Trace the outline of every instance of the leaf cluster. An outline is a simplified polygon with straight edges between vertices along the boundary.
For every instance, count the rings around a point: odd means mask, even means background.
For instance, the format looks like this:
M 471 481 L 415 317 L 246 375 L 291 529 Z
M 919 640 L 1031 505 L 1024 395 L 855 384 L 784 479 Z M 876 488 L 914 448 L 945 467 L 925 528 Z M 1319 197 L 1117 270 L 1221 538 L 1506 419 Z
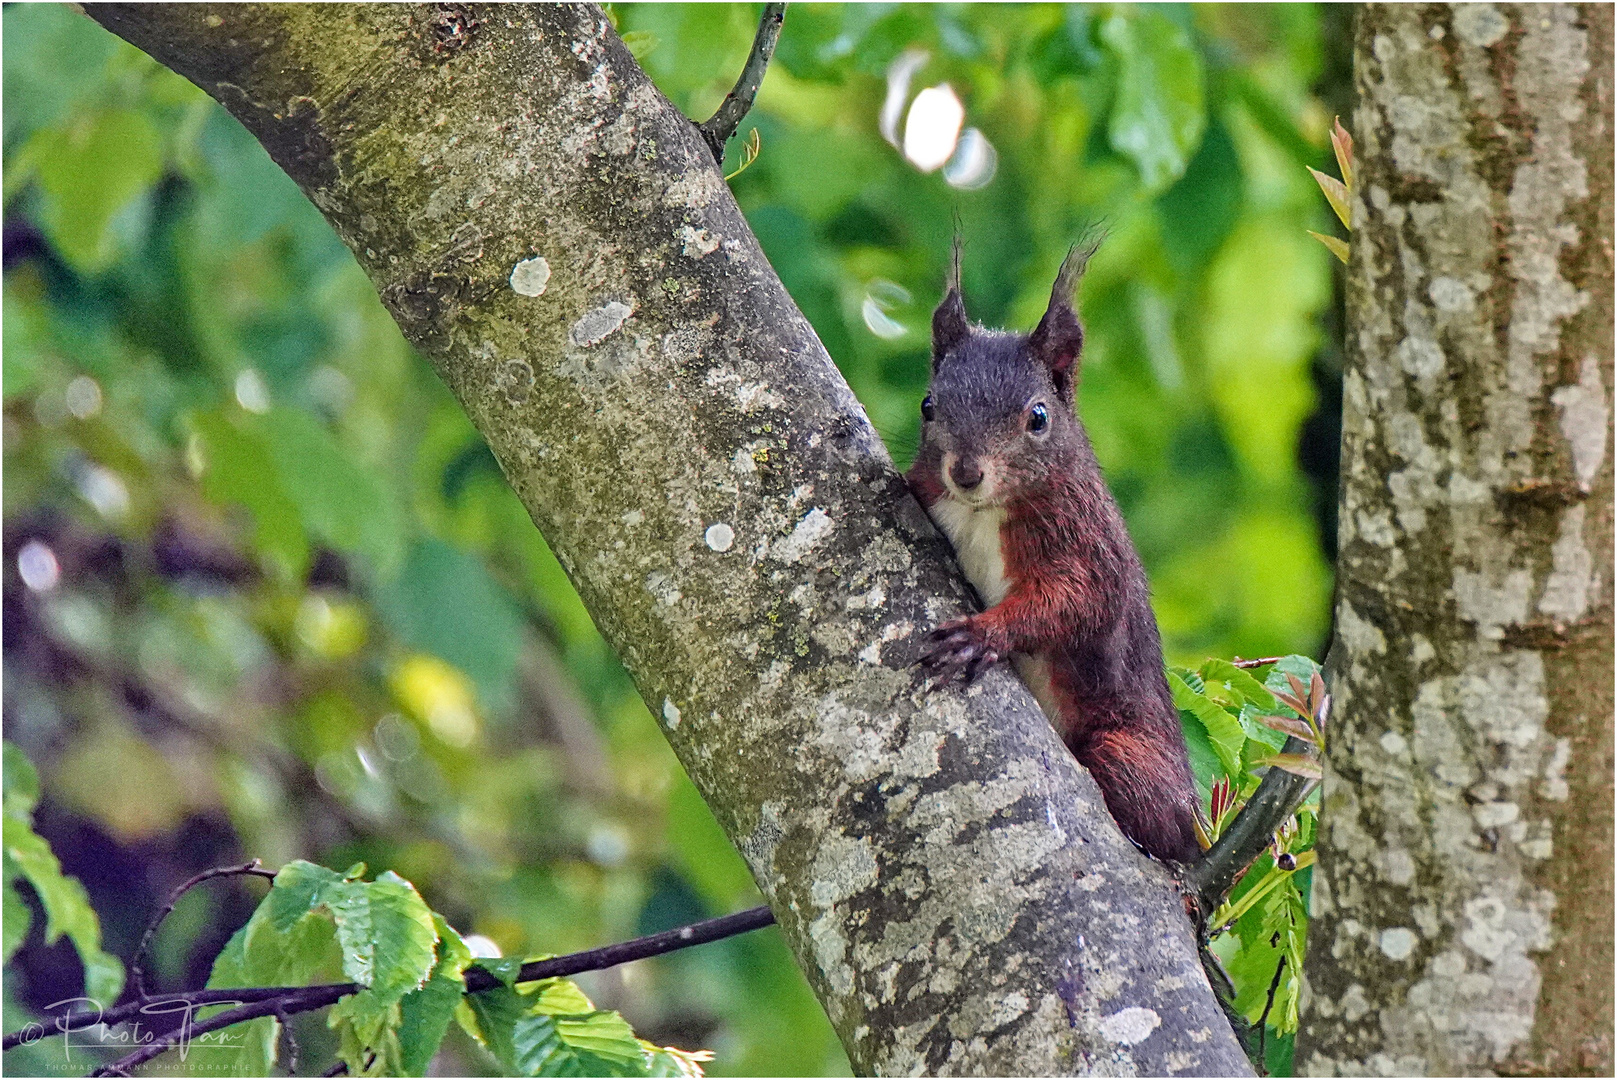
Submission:
M 1267 670 L 1261 682 L 1247 664 L 1211 658 L 1196 669 L 1170 668 L 1168 676 L 1197 781 L 1207 805 L 1206 841 L 1210 844 L 1233 822 L 1270 767 L 1318 778 L 1318 759 L 1309 754 L 1282 754 L 1288 735 L 1319 746 L 1329 708 L 1319 664 L 1306 656 L 1290 655 L 1261 663 Z M 1275 834 L 1267 850 L 1253 862 L 1208 921 L 1213 950 L 1223 962 L 1236 989 L 1235 1007 L 1249 1022 L 1262 1023 L 1273 1037 L 1264 1039 L 1269 1072 L 1289 1075 L 1291 1050 L 1297 1026 L 1297 998 L 1308 923 L 1308 900 L 1319 806 L 1317 787 Z

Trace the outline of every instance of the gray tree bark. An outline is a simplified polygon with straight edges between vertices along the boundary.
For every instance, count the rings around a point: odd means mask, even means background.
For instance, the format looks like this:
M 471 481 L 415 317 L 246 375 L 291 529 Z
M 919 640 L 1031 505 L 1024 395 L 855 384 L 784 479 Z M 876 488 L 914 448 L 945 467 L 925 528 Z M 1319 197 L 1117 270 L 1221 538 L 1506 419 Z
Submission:
M 324 213 L 370 275 L 399 325 L 456 393 L 660 721 L 671 744 L 748 863 L 858 1070 L 883 1073 L 1244 1074 L 1248 1067 L 1199 970 L 1193 934 L 1170 876 L 1122 840 L 1092 783 L 1062 746 L 1023 686 L 1002 669 L 969 693 L 917 694 L 907 671 L 922 632 L 964 609 L 966 594 L 942 543 L 896 473 L 860 406 L 768 265 L 695 128 L 656 91 L 594 6 L 91 5 L 90 16 L 201 86 L 241 119 Z
M 1365 6 L 1356 33 L 1358 176 L 1349 285 L 1334 690 L 1298 1066 L 1306 1074 L 1612 1074 L 1612 319 L 1612 9 L 1607 5 Z

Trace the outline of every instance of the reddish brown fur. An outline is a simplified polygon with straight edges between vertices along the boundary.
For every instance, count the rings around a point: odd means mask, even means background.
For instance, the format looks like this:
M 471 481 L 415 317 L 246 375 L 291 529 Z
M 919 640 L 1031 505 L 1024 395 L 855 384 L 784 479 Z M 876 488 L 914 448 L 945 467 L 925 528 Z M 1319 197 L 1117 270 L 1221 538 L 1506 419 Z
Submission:
M 994 478 L 978 506 L 1006 512 L 998 538 L 1008 590 L 1001 601 L 980 614 L 940 627 L 922 663 L 945 683 L 958 675 L 969 681 L 987 665 L 1016 651 L 1043 660 L 1050 674 L 1055 726 L 1074 755 L 1090 771 L 1123 832 L 1153 856 L 1187 862 L 1200 854 L 1195 827 L 1197 799 L 1177 713 L 1165 678 L 1160 640 L 1142 565 L 1073 408 L 1082 331 L 1070 301 L 1080 263 L 1068 258 L 1041 326 L 1029 338 L 982 330 L 967 324 L 955 276 L 934 318 L 934 375 L 920 450 L 907 478 L 929 512 L 942 500 L 972 497 L 951 489 L 942 472 L 947 457 L 983 462 Z M 1031 408 L 1049 405 L 1050 425 L 1037 433 L 1027 426 Z

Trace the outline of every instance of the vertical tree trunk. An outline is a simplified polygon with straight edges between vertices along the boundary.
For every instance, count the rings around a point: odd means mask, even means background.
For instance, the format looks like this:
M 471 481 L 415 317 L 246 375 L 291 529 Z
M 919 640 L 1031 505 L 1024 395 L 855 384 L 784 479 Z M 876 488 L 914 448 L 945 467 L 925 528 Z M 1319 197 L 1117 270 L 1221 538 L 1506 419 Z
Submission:
M 1331 721 L 1299 1070 L 1309 1074 L 1612 1073 L 1612 466 L 1609 454 L 1612 382 L 1612 9 L 1609 5 L 1500 6 L 1366 6 L 1356 32 L 1358 175 L 1345 369 L 1335 715 Z

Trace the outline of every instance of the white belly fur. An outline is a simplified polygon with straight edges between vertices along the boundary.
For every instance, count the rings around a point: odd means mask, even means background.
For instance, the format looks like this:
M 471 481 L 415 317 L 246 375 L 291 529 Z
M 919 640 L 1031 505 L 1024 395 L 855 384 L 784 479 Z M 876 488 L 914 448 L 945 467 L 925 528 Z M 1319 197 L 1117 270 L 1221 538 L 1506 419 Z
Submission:
M 1009 589 L 1001 546 L 1001 528 L 1005 520 L 1005 510 L 997 508 L 977 510 L 946 496 L 933 504 L 929 511 L 930 516 L 949 539 L 964 573 L 987 605 L 992 606 L 1003 600 Z M 1058 708 L 1047 661 L 1040 657 L 1017 653 L 1011 658 L 1019 675 L 1029 688 L 1049 720 L 1058 721 Z
M 1000 532 L 1006 516 L 1002 508 L 987 508 L 978 511 L 953 498 L 943 497 L 930 507 L 929 514 L 950 541 L 962 569 L 985 603 L 991 606 L 1000 602 L 1008 592 L 1009 584 L 1005 574 Z

